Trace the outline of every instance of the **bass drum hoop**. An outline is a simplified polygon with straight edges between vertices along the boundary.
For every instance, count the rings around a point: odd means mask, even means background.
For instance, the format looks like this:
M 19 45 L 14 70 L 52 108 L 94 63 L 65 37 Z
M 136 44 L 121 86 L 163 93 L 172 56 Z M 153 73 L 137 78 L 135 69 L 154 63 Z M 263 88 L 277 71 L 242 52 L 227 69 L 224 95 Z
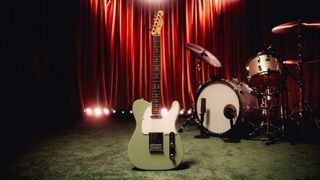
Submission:
M 200 95 L 204 89 L 208 87 L 210 85 L 216 82 L 219 82 L 227 86 L 233 90 L 237 97 L 237 101 L 239 104 L 239 111 L 237 111 L 237 115 L 235 116 L 238 118 L 233 119 L 233 127 L 226 131 L 221 133 L 214 132 L 204 126 L 203 127 L 208 130 L 208 132 L 212 135 L 222 135 L 222 136 L 226 134 L 237 127 L 240 123 L 241 122 L 246 122 L 243 109 L 245 108 L 241 98 L 240 97 L 239 93 L 237 93 L 237 86 L 233 86 L 232 83 L 238 84 L 243 82 L 241 82 L 237 80 L 229 80 L 218 78 L 211 78 L 205 82 L 198 90 L 196 94 L 195 109 L 196 116 L 199 121 L 198 123 L 200 124 L 201 122 L 200 116 L 200 112 L 198 112 L 198 108 L 197 106 L 199 99 Z M 258 110 L 259 106 L 258 103 L 258 99 L 257 101 L 256 108 L 257 114 L 258 116 Z M 254 126 L 254 124 L 249 122 L 250 126 Z M 206 108 L 208 108 L 208 107 L 206 104 Z

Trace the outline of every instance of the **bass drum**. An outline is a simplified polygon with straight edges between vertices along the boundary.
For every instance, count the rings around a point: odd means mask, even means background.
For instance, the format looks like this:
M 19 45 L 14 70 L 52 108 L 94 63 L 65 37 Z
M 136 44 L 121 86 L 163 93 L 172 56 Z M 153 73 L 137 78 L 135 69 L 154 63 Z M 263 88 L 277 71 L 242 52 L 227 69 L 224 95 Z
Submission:
M 233 128 L 236 128 L 240 126 L 245 123 L 253 128 L 257 123 L 257 119 L 259 112 L 259 106 L 257 98 L 252 94 L 252 90 L 247 84 L 240 82 L 235 79 L 231 80 L 213 80 L 211 79 L 201 86 L 201 87 L 197 93 L 196 100 L 196 113 L 200 120 L 201 107 L 201 103 L 202 99 L 205 99 L 205 112 L 203 126 L 209 131 L 215 134 L 219 134 L 221 135 L 227 132 Z M 232 123 L 231 125 L 231 120 L 226 117 L 225 113 L 227 108 L 232 107 L 235 111 L 233 115 Z

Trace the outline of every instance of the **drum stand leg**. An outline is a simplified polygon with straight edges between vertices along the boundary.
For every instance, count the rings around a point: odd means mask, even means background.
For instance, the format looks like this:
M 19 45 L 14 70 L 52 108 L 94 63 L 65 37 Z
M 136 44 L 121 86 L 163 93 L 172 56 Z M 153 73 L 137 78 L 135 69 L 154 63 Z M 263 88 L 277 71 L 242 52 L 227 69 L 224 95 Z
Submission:
M 291 143 L 294 144 L 298 143 L 299 141 L 308 140 L 315 140 L 316 137 L 319 136 L 320 124 L 319 119 L 316 118 L 313 113 L 312 110 L 309 105 L 305 102 L 303 104 L 303 108 L 302 112 L 296 113 L 292 113 L 290 116 L 290 128 L 289 128 L 291 132 L 290 137 Z
M 196 135 L 195 138 L 204 139 L 206 139 L 210 137 L 207 133 L 205 129 L 204 128 L 203 124 L 204 120 L 204 114 L 206 113 L 201 113 L 200 116 L 201 120 L 200 118 L 201 122 L 200 127 L 200 135 Z
M 256 128 L 252 134 L 254 135 L 258 135 L 261 137 L 258 139 L 264 141 L 266 145 L 274 144 L 275 143 L 281 140 L 282 132 L 283 132 L 282 128 L 277 126 L 272 123 L 270 118 L 271 116 L 271 114 L 270 114 L 272 106 L 270 104 L 271 97 L 267 92 L 262 99 L 261 110 L 262 108 L 262 115 L 264 118 L 261 123 L 259 127 Z
M 269 109 L 268 107 L 266 118 L 266 134 L 267 138 L 268 139 L 264 140 L 266 145 L 274 144 L 275 143 L 281 140 L 282 129 L 279 127 L 278 127 L 271 123 L 270 118 L 270 112 L 271 106 Z

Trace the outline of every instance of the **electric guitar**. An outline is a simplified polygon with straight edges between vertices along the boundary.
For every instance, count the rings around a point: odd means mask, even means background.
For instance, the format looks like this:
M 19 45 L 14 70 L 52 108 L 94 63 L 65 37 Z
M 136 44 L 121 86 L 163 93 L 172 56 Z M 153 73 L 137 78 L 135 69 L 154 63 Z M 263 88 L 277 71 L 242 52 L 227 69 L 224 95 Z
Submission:
M 133 112 L 136 123 L 136 128 L 128 146 L 128 155 L 130 160 L 136 168 L 147 170 L 166 170 L 175 168 L 181 163 L 183 156 L 183 145 L 175 125 L 178 115 L 180 107 L 178 102 L 174 101 L 169 111 L 164 115 L 161 114 L 161 109 L 162 101 L 161 95 L 160 72 L 161 72 L 160 65 L 160 35 L 163 22 L 162 18 L 164 13 L 163 11 L 158 11 L 151 30 L 153 41 L 153 59 L 152 94 L 152 101 L 150 103 L 142 99 L 136 100 L 133 105 Z

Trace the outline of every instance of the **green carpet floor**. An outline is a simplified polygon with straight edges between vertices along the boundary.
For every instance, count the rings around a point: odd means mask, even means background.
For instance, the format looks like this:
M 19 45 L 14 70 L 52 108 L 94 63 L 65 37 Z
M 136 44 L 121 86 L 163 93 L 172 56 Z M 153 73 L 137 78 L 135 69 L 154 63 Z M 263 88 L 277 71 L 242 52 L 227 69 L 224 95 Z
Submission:
M 227 143 L 217 137 L 212 137 L 208 139 L 195 139 L 194 136 L 200 133 L 196 127 L 187 130 L 180 134 L 184 145 L 184 158 L 182 164 L 176 169 L 168 171 L 143 171 L 135 169 L 128 159 L 127 154 L 127 146 L 135 127 L 134 121 L 115 120 L 111 120 L 106 123 L 87 123 L 83 122 L 66 129 L 53 133 L 49 135 L 36 138 L 20 147 L 15 156 L 8 162 L 6 167 L 1 175 L 1 179 L 320 179 L 320 144 L 302 143 L 292 145 L 288 142 L 283 142 L 271 145 L 265 145 L 263 141 L 243 140 L 239 143 Z

